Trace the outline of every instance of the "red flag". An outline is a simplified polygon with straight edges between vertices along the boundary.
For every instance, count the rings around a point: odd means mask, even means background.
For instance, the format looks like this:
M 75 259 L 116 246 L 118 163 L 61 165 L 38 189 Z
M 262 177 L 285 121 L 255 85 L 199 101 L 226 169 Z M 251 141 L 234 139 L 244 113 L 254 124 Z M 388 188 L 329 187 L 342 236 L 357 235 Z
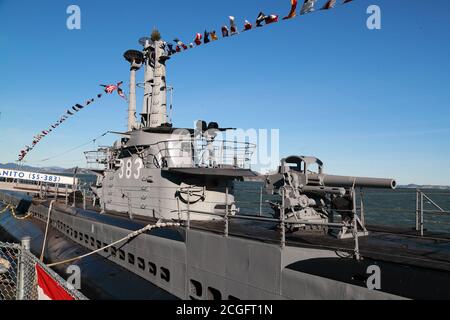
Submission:
M 237 27 L 235 23 L 235 17 L 233 16 L 229 16 L 230 24 L 230 35 L 233 35 L 238 34 Z
M 252 24 L 247 20 L 245 20 L 244 29 L 244 31 L 251 30 L 252 28 Z
M 74 300 L 74 298 L 62 287 L 41 267 L 36 263 L 36 270 L 38 290 L 38 300 Z
M 187 48 L 189 47 L 182 42 L 182 41 L 177 38 L 173 40 L 175 41 L 173 42 L 177 43 L 177 46 L 180 47 L 181 47 L 180 50 L 181 50 L 182 47 L 185 50 L 189 49 Z
M 124 98 L 125 98 L 125 96 L 122 89 L 120 87 L 123 83 L 123 81 L 119 82 L 115 85 L 111 84 L 107 85 L 99 85 L 105 88 L 105 92 L 108 94 L 112 94 L 115 91 L 117 91 L 118 95 Z M 84 107 L 78 104 L 76 106 L 80 109 L 82 109 Z
M 198 46 L 202 44 L 202 35 L 201 33 L 197 33 L 194 41 L 196 44 Z
M 322 8 L 321 10 L 328 10 L 334 8 L 336 4 L 336 0 L 328 0 Z
M 116 89 L 117 91 L 117 86 L 115 85 L 100 85 L 105 88 L 105 93 L 112 94 Z
M 296 11 L 298 3 L 298 0 L 291 0 L 291 10 L 289 14 L 287 15 L 289 16 L 284 17 L 283 20 L 291 19 L 292 18 L 296 17 Z
M 271 15 L 267 17 L 266 17 L 265 21 L 266 25 L 269 24 L 273 23 L 278 22 L 278 15 Z

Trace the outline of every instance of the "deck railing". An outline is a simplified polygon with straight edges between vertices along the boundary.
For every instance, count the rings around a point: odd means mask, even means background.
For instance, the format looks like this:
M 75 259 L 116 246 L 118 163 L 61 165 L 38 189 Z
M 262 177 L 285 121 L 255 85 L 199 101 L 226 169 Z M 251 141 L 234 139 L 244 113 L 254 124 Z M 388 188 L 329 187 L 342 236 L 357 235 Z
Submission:
M 210 167 L 231 166 L 241 168 L 249 168 L 252 156 L 256 148 L 256 144 L 222 140 L 209 141 L 205 139 L 193 139 L 191 140 L 172 140 L 160 141 L 154 145 L 159 150 L 155 157 L 157 160 L 164 159 L 169 167 Z
M 420 234 L 423 238 L 425 227 L 425 222 L 424 218 L 425 214 L 434 215 L 446 215 L 450 214 L 450 211 L 444 209 L 431 199 L 431 195 L 428 195 L 423 191 L 417 188 L 416 193 L 416 223 L 415 227 L 416 231 L 420 231 Z M 434 210 L 429 209 L 425 209 L 424 203 L 426 202 L 436 209 L 432 209 Z M 450 196 L 450 192 L 448 195 Z

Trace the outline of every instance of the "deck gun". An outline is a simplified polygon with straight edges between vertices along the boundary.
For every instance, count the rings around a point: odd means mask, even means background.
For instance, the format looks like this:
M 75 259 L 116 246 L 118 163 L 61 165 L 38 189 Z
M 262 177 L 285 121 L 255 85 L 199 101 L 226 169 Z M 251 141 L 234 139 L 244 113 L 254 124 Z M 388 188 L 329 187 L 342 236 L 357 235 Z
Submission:
M 363 233 L 368 233 L 356 214 L 356 188 L 373 188 L 396 189 L 396 181 L 392 179 L 387 179 L 329 175 L 324 173 L 322 161 L 315 157 L 291 156 L 281 160 L 281 164 L 276 173 L 265 176 L 265 189 L 267 194 L 277 194 L 281 196 L 281 200 L 274 202 L 269 202 L 278 219 L 284 213 L 284 220 L 288 230 L 294 232 L 301 230 L 328 232 L 331 224 L 335 222 L 334 213 L 340 215 L 342 224 L 353 224 L 357 218 Z M 338 237 L 343 239 L 349 228 L 339 231 Z

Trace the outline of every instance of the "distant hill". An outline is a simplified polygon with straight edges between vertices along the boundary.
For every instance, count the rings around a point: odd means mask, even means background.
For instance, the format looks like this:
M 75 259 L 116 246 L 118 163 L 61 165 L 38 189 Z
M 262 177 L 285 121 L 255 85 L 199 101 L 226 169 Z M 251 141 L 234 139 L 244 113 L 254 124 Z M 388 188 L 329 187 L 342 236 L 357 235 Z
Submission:
M 13 163 L 8 163 L 4 164 L 0 163 L 0 168 L 10 169 L 15 170 L 30 171 L 34 171 L 50 173 L 59 174 L 71 174 L 74 172 L 74 168 L 70 168 L 68 169 L 60 167 L 54 166 L 44 167 L 40 167 L 40 168 L 24 165 L 23 164 L 20 168 L 17 164 Z M 92 172 L 88 169 L 82 168 L 78 168 L 78 173 L 85 174 L 92 174 Z
M 406 185 L 402 185 L 398 186 L 398 188 L 417 189 L 435 189 L 446 190 L 450 190 L 450 186 L 440 185 L 421 185 L 413 184 L 410 184 Z

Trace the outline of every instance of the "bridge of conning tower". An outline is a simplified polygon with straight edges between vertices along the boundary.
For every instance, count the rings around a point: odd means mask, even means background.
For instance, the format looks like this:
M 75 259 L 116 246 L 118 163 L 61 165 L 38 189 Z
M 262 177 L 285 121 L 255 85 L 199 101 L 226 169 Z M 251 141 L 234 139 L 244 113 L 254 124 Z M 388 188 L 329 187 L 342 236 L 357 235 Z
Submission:
M 142 57 L 142 63 L 137 69 L 135 65 L 134 71 L 140 68 L 143 63 L 144 67 L 144 93 L 140 127 L 136 124 L 135 119 L 136 106 L 135 79 L 133 79 L 133 63 L 132 66 L 130 81 L 130 88 L 129 127 L 130 125 L 130 117 L 134 117 L 134 125 L 131 118 L 132 127 L 128 130 L 138 127 L 149 128 L 155 128 L 163 126 L 170 126 L 167 114 L 167 95 L 166 72 L 166 62 L 169 58 L 166 48 L 165 42 L 152 34 L 151 38 L 147 37 L 141 38 L 138 42 L 143 46 Z M 125 58 L 130 62 L 125 53 Z

